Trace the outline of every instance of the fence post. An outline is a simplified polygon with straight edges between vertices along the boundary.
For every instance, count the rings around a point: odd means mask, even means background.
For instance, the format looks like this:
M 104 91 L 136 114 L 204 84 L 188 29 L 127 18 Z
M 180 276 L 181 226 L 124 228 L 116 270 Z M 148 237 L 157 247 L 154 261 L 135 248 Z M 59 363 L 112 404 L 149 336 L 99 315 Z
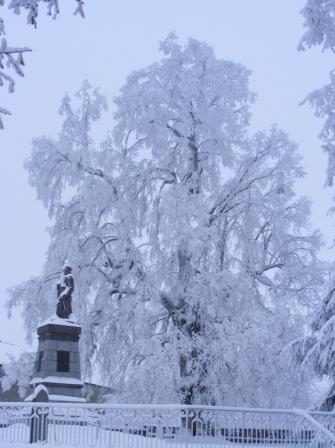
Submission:
M 185 432 L 186 430 L 185 435 L 185 448 L 188 448 L 188 442 L 189 426 L 189 409 L 186 409 L 186 419 Z
M 47 442 L 48 436 L 48 418 L 49 410 L 47 406 L 33 406 L 32 408 L 30 420 L 30 444 L 38 442 Z M 42 402 L 44 403 L 50 401 L 47 392 L 42 388 L 37 394 L 33 400 L 33 402 Z

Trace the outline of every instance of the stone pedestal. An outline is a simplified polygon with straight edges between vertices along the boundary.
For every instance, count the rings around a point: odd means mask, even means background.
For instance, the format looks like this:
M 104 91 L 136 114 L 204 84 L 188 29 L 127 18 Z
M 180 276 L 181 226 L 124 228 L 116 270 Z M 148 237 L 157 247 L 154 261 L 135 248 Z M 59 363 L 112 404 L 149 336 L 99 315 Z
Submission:
M 83 383 L 81 379 L 79 341 L 81 330 L 81 326 L 68 319 L 62 319 L 55 316 L 38 326 L 38 347 L 33 377 L 30 383 L 33 389 L 33 394 L 25 400 L 30 401 L 34 398 L 34 391 L 37 386 L 42 385 L 47 389 L 50 402 L 85 402 L 86 400 L 82 398 L 82 391 Z

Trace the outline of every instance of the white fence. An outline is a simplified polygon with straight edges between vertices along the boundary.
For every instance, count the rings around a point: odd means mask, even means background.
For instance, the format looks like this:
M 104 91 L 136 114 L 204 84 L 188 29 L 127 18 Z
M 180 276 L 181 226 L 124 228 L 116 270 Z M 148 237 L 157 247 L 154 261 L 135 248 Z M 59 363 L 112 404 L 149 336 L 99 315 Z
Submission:
M 280 446 L 320 448 L 335 447 L 335 415 L 327 413 L 308 413 L 297 410 L 275 410 L 173 405 L 109 405 L 32 403 L 0 403 L 0 447 L 23 447 L 30 443 L 52 447 L 82 447 L 147 448 L 211 447 L 215 446 L 226 447 L 267 447 Z

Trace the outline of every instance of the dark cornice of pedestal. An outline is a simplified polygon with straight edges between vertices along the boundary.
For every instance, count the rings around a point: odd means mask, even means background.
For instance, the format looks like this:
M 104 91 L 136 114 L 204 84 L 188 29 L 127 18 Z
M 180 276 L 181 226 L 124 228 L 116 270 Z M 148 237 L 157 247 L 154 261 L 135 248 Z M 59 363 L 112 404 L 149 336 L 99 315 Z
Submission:
M 49 340 L 72 341 L 78 341 L 81 333 L 81 327 L 79 326 L 62 325 L 58 323 L 57 324 L 51 323 L 47 323 L 47 324 L 40 326 L 37 331 L 40 341 Z

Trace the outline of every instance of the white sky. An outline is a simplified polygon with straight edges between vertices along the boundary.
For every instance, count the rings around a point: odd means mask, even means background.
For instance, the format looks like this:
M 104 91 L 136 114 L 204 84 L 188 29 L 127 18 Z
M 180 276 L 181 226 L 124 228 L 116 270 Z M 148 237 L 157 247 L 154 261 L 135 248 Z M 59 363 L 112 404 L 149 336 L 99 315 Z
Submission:
M 33 53 L 26 56 L 25 78 L 17 79 L 16 92 L 10 96 L 2 88 L 0 104 L 12 110 L 13 116 L 5 119 L 5 131 L 0 132 L 1 167 L 0 184 L 1 217 L 0 222 L 0 310 L 0 339 L 18 344 L 17 348 L 0 344 L 0 362 L 5 359 L 5 352 L 17 353 L 24 344 L 22 321 L 18 316 L 8 321 L 3 305 L 6 300 L 6 289 L 40 273 L 48 240 L 45 230 L 48 224 L 47 216 L 27 180 L 27 175 L 21 164 L 29 156 L 31 138 L 45 134 L 50 135 L 58 133 L 60 121 L 57 112 L 62 97 L 66 91 L 71 94 L 77 90 L 84 79 L 88 79 L 93 86 L 100 86 L 110 99 L 117 94 L 128 73 L 151 63 L 159 58 L 158 43 L 171 31 L 175 31 L 183 41 L 189 37 L 205 40 L 214 47 L 217 57 L 241 63 L 252 70 L 251 88 L 259 94 L 252 121 L 253 129 L 263 129 L 276 122 L 299 144 L 307 174 L 305 180 L 298 185 L 299 192 L 313 199 L 312 224 L 324 232 L 326 245 L 322 255 L 332 259 L 334 252 L 328 249 L 333 239 L 335 217 L 326 216 L 331 204 L 332 191 L 323 189 L 326 161 L 321 151 L 317 135 L 322 124 L 313 115 L 308 106 L 298 106 L 310 91 L 328 82 L 328 73 L 335 64 L 333 55 L 315 50 L 298 53 L 296 47 L 303 32 L 300 11 L 306 0 L 168 0 L 86 0 L 86 20 L 72 16 L 75 1 L 60 0 L 62 11 L 56 22 L 44 16 L 42 10 L 37 31 L 27 25 L 25 16 L 16 17 L 0 7 L 1 14 L 6 18 L 7 37 L 10 45 L 32 47 Z

